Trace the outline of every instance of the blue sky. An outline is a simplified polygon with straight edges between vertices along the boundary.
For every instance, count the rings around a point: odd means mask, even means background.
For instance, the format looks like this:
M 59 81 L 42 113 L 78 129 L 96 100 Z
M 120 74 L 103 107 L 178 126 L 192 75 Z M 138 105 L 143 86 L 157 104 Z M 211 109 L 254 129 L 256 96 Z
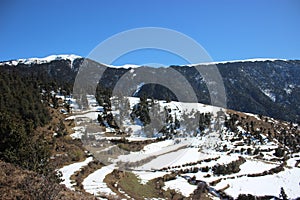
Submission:
M 176 30 L 187 35 L 195 40 L 204 47 L 214 61 L 256 58 L 277 58 L 300 59 L 300 1 L 278 0 L 271 1 L 263 0 L 248 0 L 244 1 L 234 0 L 222 1 L 180 0 L 109 0 L 87 1 L 35 0 L 1 0 L 0 5 L 0 60 L 35 57 L 43 57 L 53 54 L 76 54 L 85 56 L 101 42 L 115 34 L 130 29 L 142 27 L 162 27 Z M 181 58 L 166 52 L 149 50 L 132 52 L 119 58 L 114 64 L 119 65 L 127 63 L 139 64 L 148 63 L 161 63 L 166 65 L 175 64 L 185 64 Z

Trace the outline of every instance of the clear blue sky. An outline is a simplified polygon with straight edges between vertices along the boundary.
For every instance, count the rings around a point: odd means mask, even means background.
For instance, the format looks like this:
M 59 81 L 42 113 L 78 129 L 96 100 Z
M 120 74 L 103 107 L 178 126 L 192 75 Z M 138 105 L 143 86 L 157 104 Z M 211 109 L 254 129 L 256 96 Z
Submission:
M 161 27 L 173 29 L 191 37 L 203 46 L 215 61 L 255 58 L 277 58 L 300 59 L 300 0 L 277 0 L 272 1 L 260 0 L 249 0 L 243 1 L 237 0 L 219 1 L 209 0 L 205 1 L 197 0 L 118 0 L 100 0 L 94 1 L 64 0 L 0 0 L 0 60 L 35 57 L 42 57 L 53 54 L 76 54 L 85 56 L 102 41 L 115 34 L 129 29 L 141 27 Z M 154 52 L 148 51 L 146 56 L 144 52 L 133 52 L 120 58 L 115 64 L 133 63 L 138 64 L 147 63 L 182 64 L 178 57 L 162 52 Z

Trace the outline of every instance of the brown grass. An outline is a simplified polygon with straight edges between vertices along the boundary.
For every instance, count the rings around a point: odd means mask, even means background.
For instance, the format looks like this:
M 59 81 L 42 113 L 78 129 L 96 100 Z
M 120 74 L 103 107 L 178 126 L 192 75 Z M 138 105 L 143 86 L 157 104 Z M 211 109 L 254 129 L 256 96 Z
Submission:
M 32 171 L 24 170 L 9 163 L 4 162 L 0 160 L 0 169 L 1 167 L 0 176 L 0 199 L 4 200 L 13 199 L 55 199 L 53 200 L 63 199 L 67 200 L 68 199 L 96 199 L 93 195 L 85 194 L 84 195 L 77 192 L 74 192 L 68 189 L 64 186 L 52 181 L 52 180 L 47 177 L 42 176 Z

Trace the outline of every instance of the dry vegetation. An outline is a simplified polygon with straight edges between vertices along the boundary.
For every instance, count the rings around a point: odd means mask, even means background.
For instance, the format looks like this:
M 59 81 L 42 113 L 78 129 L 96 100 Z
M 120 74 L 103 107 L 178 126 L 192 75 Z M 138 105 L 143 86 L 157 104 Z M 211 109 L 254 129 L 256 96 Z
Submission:
M 42 175 L 35 172 L 23 169 L 13 164 L 2 161 L 0 161 L 0 199 L 96 199 L 93 195 L 85 193 L 71 191 L 64 186 L 59 184 L 59 182 L 53 171 L 50 171 Z M 65 116 L 60 113 L 59 109 L 48 108 L 51 115 L 52 119 L 48 124 L 43 127 L 39 127 L 35 130 L 35 135 L 43 136 L 49 143 L 50 151 L 51 155 L 49 165 L 48 163 L 49 169 L 57 169 L 67 164 L 83 160 L 86 156 L 80 140 L 73 140 L 69 135 L 72 131 L 73 123 L 64 121 Z M 64 134 L 55 136 L 53 135 L 58 131 L 62 131 Z M 59 125 L 61 121 L 64 124 L 63 129 L 59 130 Z
M 75 180 L 73 181 L 77 184 L 74 187 L 76 191 L 80 191 L 84 193 L 86 193 L 83 187 L 82 183 L 85 178 L 90 174 L 91 174 L 102 167 L 103 167 L 103 165 L 100 161 L 96 160 L 95 160 L 91 162 L 86 166 L 82 167 L 79 171 L 75 172 L 71 177 L 71 180 Z
M 133 173 L 126 171 L 124 171 L 114 170 L 111 174 L 107 175 L 104 181 L 105 181 L 112 190 L 122 197 L 128 198 L 122 193 L 124 192 L 129 195 L 131 198 L 139 200 L 150 198 L 176 199 L 183 199 L 184 197 L 180 194 L 178 193 L 174 190 L 169 190 L 165 191 L 165 190 L 161 188 L 165 185 L 164 184 L 163 178 L 159 178 L 151 180 L 145 184 L 141 184 L 138 178 Z
M 68 189 L 64 186 L 58 183 L 54 182 L 51 178 L 43 176 L 31 171 L 20 169 L 22 168 L 17 167 L 12 164 L 0 161 L 0 169 L 1 167 L 0 176 L 0 199 L 4 200 L 15 199 L 29 200 L 34 199 L 50 199 L 63 199 L 67 200 L 76 199 L 82 200 L 95 199 L 94 195 L 84 194 L 72 191 Z
M 56 169 L 75 162 L 83 161 L 86 156 L 85 150 L 82 144 L 82 140 L 75 139 L 75 140 L 70 137 L 70 134 L 73 133 L 74 121 L 66 121 L 64 120 L 66 116 L 60 112 L 60 109 L 49 108 L 50 114 L 51 112 L 52 119 L 48 125 L 44 127 L 39 127 L 37 131 L 47 133 L 47 140 L 51 142 L 51 154 L 52 154 L 50 162 Z M 59 132 L 63 133 L 57 136 L 57 134 Z M 55 132 L 56 136 L 54 136 Z

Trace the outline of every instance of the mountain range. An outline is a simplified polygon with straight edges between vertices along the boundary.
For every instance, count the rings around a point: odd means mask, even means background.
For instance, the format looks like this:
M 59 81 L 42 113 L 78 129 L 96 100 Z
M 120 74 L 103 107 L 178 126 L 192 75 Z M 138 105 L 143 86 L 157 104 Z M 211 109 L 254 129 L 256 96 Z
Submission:
M 1 79 L 0 130 L 0 164 L 4 169 L 0 177 L 0 199 L 50 199 L 131 199 L 289 199 L 299 199 L 299 137 L 299 89 L 300 85 L 298 76 L 300 61 L 277 59 L 257 59 L 196 64 L 155 68 L 133 65 L 117 66 L 107 65 L 75 55 L 54 55 L 44 58 L 32 58 L 0 62 Z M 228 103 L 222 107 L 214 105 L 212 97 L 217 97 L 222 91 L 209 90 L 215 82 L 202 72 L 207 72 L 212 69 L 218 69 Z M 189 94 L 191 88 L 199 103 L 184 101 L 179 95 Z M 113 93 L 121 85 L 120 93 Z
M 227 108 L 239 111 L 253 113 L 267 116 L 288 121 L 298 122 L 300 119 L 300 77 L 298 76 L 300 72 L 300 60 L 270 59 L 252 59 L 248 60 L 229 61 L 210 63 L 195 64 L 183 66 L 168 66 L 181 73 L 190 84 L 194 90 L 199 103 L 210 104 L 210 98 L 206 83 L 200 73 L 196 70 L 194 66 L 202 66 L 208 68 L 215 66 L 217 67 L 223 80 L 227 101 Z M 24 74 L 35 76 L 44 79 L 54 80 L 59 83 L 66 83 L 73 85 L 77 74 L 85 59 L 92 65 L 96 65 L 99 67 L 107 67 L 99 83 L 104 87 L 112 90 L 123 75 L 129 71 L 133 74 L 137 67 L 129 65 L 116 67 L 95 62 L 76 55 L 53 55 L 45 58 L 33 58 L 5 61 L 0 63 L 3 70 L 17 70 Z M 156 99 L 164 99 L 177 100 L 175 94 L 167 88 L 158 84 L 146 84 L 141 86 L 134 94 L 136 97 L 145 94 Z M 154 73 L 159 73 L 159 69 L 153 69 Z

